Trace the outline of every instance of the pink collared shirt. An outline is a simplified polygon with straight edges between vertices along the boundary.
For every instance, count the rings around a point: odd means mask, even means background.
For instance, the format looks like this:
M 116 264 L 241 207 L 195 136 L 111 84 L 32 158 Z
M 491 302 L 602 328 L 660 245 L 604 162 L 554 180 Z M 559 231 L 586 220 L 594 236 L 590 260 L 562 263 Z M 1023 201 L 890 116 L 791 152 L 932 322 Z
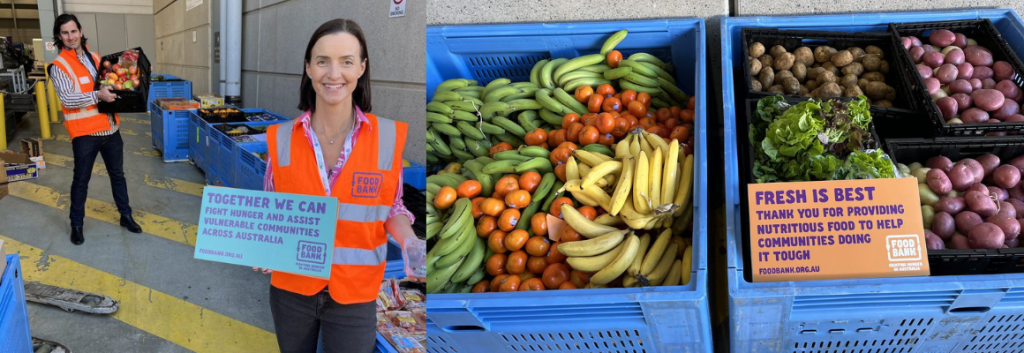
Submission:
M 337 178 L 340 173 L 358 138 L 363 124 L 370 124 L 368 119 L 358 106 L 355 109 L 357 119 L 352 129 L 346 138 L 343 148 L 336 164 L 331 170 L 329 178 L 329 184 L 334 185 Z M 412 224 L 415 220 L 415 216 L 404 206 L 402 199 L 403 191 L 403 182 L 402 173 L 399 173 L 398 187 L 396 189 L 396 196 L 388 217 L 389 220 L 398 215 L 406 215 Z M 299 127 L 301 126 L 310 145 L 314 146 L 315 133 L 313 131 L 310 123 L 311 115 L 311 111 L 307 111 L 296 119 L 295 126 Z M 275 191 L 273 177 L 272 162 L 268 156 L 267 167 L 264 179 L 264 191 Z M 368 128 L 372 128 L 372 125 L 367 125 Z

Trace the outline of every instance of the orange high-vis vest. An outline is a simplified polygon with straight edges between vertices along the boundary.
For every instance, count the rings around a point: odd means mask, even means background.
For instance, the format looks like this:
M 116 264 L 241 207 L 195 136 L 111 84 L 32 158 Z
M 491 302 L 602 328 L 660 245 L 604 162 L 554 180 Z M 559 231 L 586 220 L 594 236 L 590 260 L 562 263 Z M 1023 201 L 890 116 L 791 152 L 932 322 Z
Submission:
M 64 124 L 72 139 L 112 129 L 107 113 L 99 113 L 97 104 L 81 108 L 68 108 L 61 106 L 65 119 Z M 79 94 L 93 92 L 95 83 L 94 78 L 87 69 L 79 60 L 77 54 L 74 50 L 64 49 L 51 64 L 65 73 L 74 83 L 74 92 Z M 96 64 L 95 70 L 99 71 L 100 58 L 97 54 L 89 52 Z M 119 125 L 119 117 L 115 113 L 115 120 Z
M 408 128 L 407 124 L 366 114 L 370 124 L 362 124 L 359 137 L 335 182 L 330 196 L 339 199 L 331 272 L 329 280 L 275 271 L 272 275 L 271 284 L 277 288 L 308 296 L 313 295 L 327 287 L 333 300 L 341 304 L 364 303 L 376 300 L 385 271 L 388 240 L 384 225 L 396 198 L 398 180 L 402 171 L 402 156 Z M 325 196 L 315 153 L 302 128 L 295 128 L 295 120 L 268 128 L 267 132 L 269 152 L 273 170 L 273 181 L 276 192 Z

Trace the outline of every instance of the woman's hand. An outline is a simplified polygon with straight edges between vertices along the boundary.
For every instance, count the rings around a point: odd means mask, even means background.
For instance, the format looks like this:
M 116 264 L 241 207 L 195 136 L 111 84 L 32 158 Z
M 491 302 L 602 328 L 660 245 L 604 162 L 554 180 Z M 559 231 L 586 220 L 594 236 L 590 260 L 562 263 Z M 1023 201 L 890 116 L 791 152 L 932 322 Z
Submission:
M 262 269 L 262 274 L 269 274 L 273 272 L 272 270 L 268 269 Z M 261 271 L 258 267 L 253 267 L 253 270 L 256 271 Z
M 426 266 L 425 262 L 426 252 L 426 241 L 413 237 L 409 237 L 402 244 L 402 255 L 405 266 L 405 272 L 410 280 L 418 282 L 425 282 L 426 272 Z

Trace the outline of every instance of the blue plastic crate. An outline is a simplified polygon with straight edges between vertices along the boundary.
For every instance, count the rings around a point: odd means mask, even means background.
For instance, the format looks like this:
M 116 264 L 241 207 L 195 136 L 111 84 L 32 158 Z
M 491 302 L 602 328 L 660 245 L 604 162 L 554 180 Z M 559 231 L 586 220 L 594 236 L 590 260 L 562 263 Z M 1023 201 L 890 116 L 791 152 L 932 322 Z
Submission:
M 403 168 L 403 182 L 412 186 L 419 190 L 425 190 L 426 186 L 426 167 L 410 161 L 411 166 Z
M 154 102 L 150 102 L 151 127 L 154 143 L 154 147 L 163 153 L 163 161 L 168 162 L 186 161 L 188 157 L 188 138 L 189 114 L 190 110 L 163 110 Z
M 263 183 L 267 165 L 265 161 L 252 153 L 267 153 L 268 149 L 266 142 L 249 142 L 235 144 L 237 159 L 235 174 L 235 188 L 255 190 L 263 190 Z
M 705 104 L 705 28 L 702 18 L 609 22 L 447 26 L 427 27 L 427 100 L 442 80 L 459 77 L 472 78 L 484 84 L 496 78 L 507 77 L 517 81 L 527 81 L 531 67 L 539 60 L 597 53 L 607 37 L 621 28 L 629 29 L 628 37 L 616 48 L 626 55 L 642 51 L 673 62 L 677 68 L 676 78 L 683 90 L 696 96 L 696 183 L 692 280 L 686 286 L 472 294 L 430 294 L 428 302 L 428 343 L 430 352 L 520 352 L 547 351 L 586 352 L 609 351 L 648 352 L 712 352 L 712 344 L 707 286 L 707 168 Z
M 208 146 L 210 125 L 196 114 L 197 110 L 189 110 L 189 123 L 188 128 L 189 134 L 188 138 L 189 154 L 189 159 L 192 163 L 205 172 L 209 168 L 206 161 L 208 158 L 206 153 Z
M 24 295 L 24 287 L 19 258 L 17 254 L 6 255 L 7 266 L 0 280 L 0 352 L 21 353 L 33 353 L 26 303 Z
M 172 75 L 162 74 L 165 79 L 177 80 L 179 81 L 151 81 L 150 89 L 149 90 L 148 102 L 152 103 L 154 100 L 164 98 L 180 98 L 191 99 L 192 95 L 192 82 L 188 80 L 184 80 L 178 77 Z M 155 76 L 158 74 L 154 74 L 150 76 Z
M 737 156 L 735 70 L 746 62 L 740 56 L 740 30 L 744 27 L 885 32 L 889 22 L 920 22 L 962 20 L 989 18 L 1019 56 L 1024 54 L 1024 21 L 1010 9 L 988 9 L 984 10 L 902 13 L 724 18 L 721 25 L 724 117 L 727 216 L 729 323 L 728 328 L 730 351 L 738 352 L 1024 352 L 1024 274 L 918 277 L 755 283 L 745 281 L 741 222 Z

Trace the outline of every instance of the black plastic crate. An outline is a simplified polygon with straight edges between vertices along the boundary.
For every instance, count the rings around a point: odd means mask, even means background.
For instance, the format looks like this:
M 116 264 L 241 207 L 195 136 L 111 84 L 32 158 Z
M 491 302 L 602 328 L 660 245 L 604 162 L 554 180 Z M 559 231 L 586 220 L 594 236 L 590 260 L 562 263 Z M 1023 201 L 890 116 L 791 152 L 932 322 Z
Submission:
M 894 139 L 887 142 L 887 150 L 890 156 L 895 162 L 907 165 L 916 162 L 925 163 L 929 158 L 940 155 L 945 156 L 954 161 L 965 158 L 975 158 L 988 153 L 996 155 L 1004 162 L 1024 154 L 1024 137 L 943 137 L 931 139 Z M 928 257 L 932 275 L 996 274 L 1024 272 L 1024 247 L 1007 249 L 929 250 Z
M 743 116 L 737 116 L 737 149 L 738 155 L 740 199 L 741 231 L 743 246 L 743 261 L 747 261 L 751 258 L 750 233 L 748 216 L 749 208 L 747 196 L 748 192 L 748 184 L 756 183 L 753 174 L 754 163 L 753 158 L 754 149 L 749 140 L 750 125 L 754 118 L 759 99 L 749 99 L 744 102 Z M 870 132 L 874 138 L 874 149 L 885 147 L 874 125 L 875 112 L 872 111 L 872 123 Z M 744 275 L 747 281 L 752 281 L 752 266 L 745 266 Z M 810 99 L 808 98 L 787 98 L 786 101 L 792 105 Z M 837 100 L 851 100 L 855 98 L 837 98 Z
M 752 28 L 744 28 L 741 32 L 743 43 L 741 56 L 743 75 L 739 75 L 744 81 L 741 87 L 745 87 L 748 98 L 760 98 L 775 95 L 767 92 L 754 91 L 751 85 L 751 76 L 748 61 L 749 55 L 749 45 L 755 42 L 760 42 L 766 47 L 766 53 L 773 45 L 781 45 L 790 53 L 802 46 L 813 48 L 825 45 L 841 50 L 853 47 L 864 47 L 871 45 L 881 48 L 885 54 L 883 59 L 889 62 L 889 72 L 884 74 L 885 82 L 896 90 L 896 98 L 893 102 L 893 109 L 872 105 L 875 109 L 887 109 L 902 114 L 918 112 L 920 99 L 910 80 L 908 69 L 897 56 L 903 49 L 896 36 L 891 33 L 817 31 L 803 30 L 783 30 Z M 798 95 L 784 95 L 788 98 L 806 98 Z
M 928 34 L 935 30 L 944 29 L 963 34 L 977 41 L 978 45 L 986 48 L 992 53 L 993 61 L 1006 61 L 1012 66 L 1017 75 L 1012 80 L 1020 89 L 1024 90 L 1024 64 L 1004 39 L 989 19 L 979 20 L 947 21 L 918 23 L 890 23 L 889 30 L 897 39 L 908 36 L 918 37 L 923 43 L 927 43 Z M 1019 134 L 1024 134 L 1024 122 L 1013 122 L 962 124 L 947 124 L 937 106 L 929 94 L 907 50 L 900 45 L 899 56 L 904 65 L 912 69 L 911 79 L 919 97 L 921 97 L 920 105 L 923 111 L 927 114 L 938 135 L 943 136 L 980 136 L 996 132 L 1005 132 Z
M 150 62 L 144 53 L 141 47 L 130 49 L 139 52 L 139 59 L 137 60 L 138 74 L 141 85 L 133 90 L 111 90 L 119 97 L 112 102 L 98 102 L 98 110 L 102 113 L 128 113 L 149 112 L 148 97 L 151 81 Z M 97 72 L 95 90 L 99 90 L 101 88 L 98 82 L 102 81 L 103 61 L 109 61 L 113 64 L 118 62 L 120 57 L 125 51 L 115 53 L 103 56 L 98 64 L 100 68 Z

